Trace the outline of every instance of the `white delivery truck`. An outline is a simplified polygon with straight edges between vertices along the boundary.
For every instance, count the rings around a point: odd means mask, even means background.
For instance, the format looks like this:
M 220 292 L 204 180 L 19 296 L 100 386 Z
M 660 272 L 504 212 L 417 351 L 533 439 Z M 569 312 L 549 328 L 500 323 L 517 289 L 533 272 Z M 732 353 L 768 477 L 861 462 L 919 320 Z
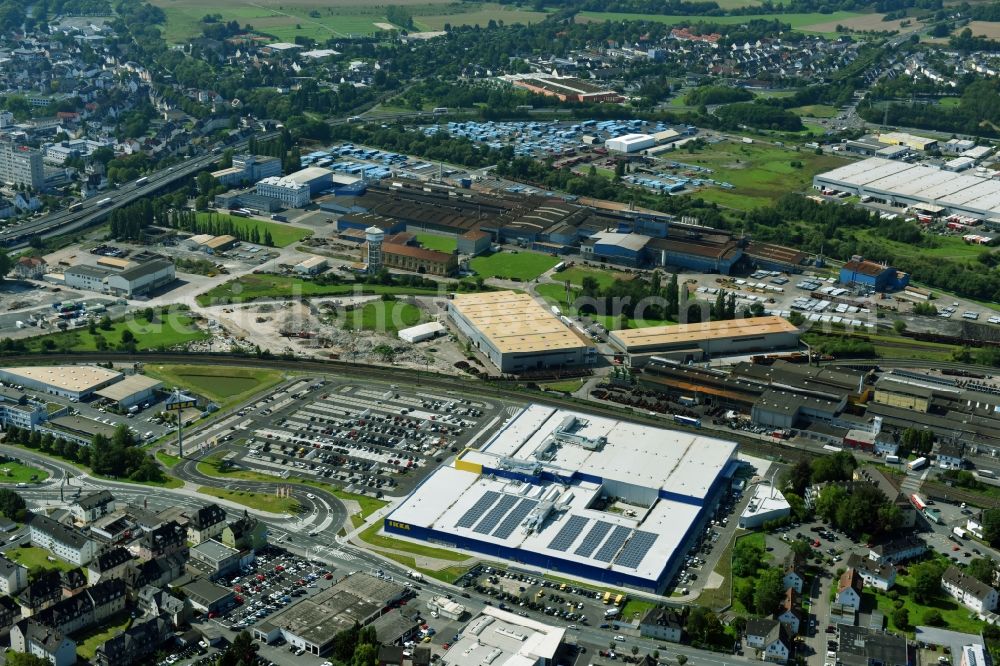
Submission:
M 921 469 L 927 465 L 928 461 L 926 457 L 919 457 L 907 463 L 908 470 L 917 470 Z

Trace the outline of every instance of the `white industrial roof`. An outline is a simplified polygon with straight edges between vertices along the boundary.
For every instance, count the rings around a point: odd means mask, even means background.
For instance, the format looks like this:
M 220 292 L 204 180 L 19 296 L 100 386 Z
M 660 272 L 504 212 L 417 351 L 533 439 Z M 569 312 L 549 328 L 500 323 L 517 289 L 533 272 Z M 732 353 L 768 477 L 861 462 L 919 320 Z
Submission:
M 316 256 L 312 256 L 298 263 L 297 265 L 306 268 L 310 268 L 318 266 L 325 265 L 327 261 L 326 257 Z
M 58 389 L 75 392 L 85 392 L 103 384 L 121 377 L 123 373 L 89 365 L 72 365 L 68 366 L 43 366 L 4 368 L 0 371 L 11 378 L 19 378 L 47 384 Z
M 135 394 L 162 386 L 162 382 L 144 375 L 131 375 L 116 383 L 97 391 L 96 394 L 102 397 L 119 402 L 128 398 Z
M 524 461 L 535 461 L 533 454 L 549 440 L 552 433 L 569 417 L 576 418 L 573 434 L 586 438 L 607 437 L 606 443 L 599 450 L 591 450 L 578 446 L 558 446 L 548 463 L 564 470 L 580 470 L 595 476 L 668 491 L 693 498 L 702 499 L 737 448 L 734 443 L 685 431 L 668 430 L 645 425 L 531 404 L 493 436 L 479 451 L 469 451 L 466 459 L 496 467 L 496 457 L 512 458 Z
M 438 322 L 428 322 L 426 323 L 403 329 L 398 332 L 399 338 L 409 341 L 421 336 L 428 335 L 438 335 L 446 330 L 444 325 Z
M 632 133 L 610 139 L 611 141 L 620 142 L 626 144 L 645 142 L 647 142 L 654 139 L 653 135 Z
M 789 509 L 790 505 L 779 490 L 766 483 L 760 483 L 755 486 L 754 495 L 740 516 L 743 518 L 749 518 L 759 514 L 766 515 L 774 511 L 778 511 Z
M 590 237 L 600 244 L 624 248 L 636 252 L 642 250 L 651 239 L 649 236 L 632 233 L 598 232 Z
M 551 663 L 565 636 L 566 628 L 547 624 L 487 605 L 481 613 L 472 619 L 461 631 L 461 637 L 443 656 L 442 663 L 446 665 L 466 666 L 470 664 L 488 664 L 492 666 L 534 666 L 539 662 Z
M 322 167 L 306 167 L 284 177 L 294 182 L 306 184 L 318 178 L 326 177 L 330 177 L 333 172 Z
M 258 185 L 269 185 L 294 190 L 302 190 L 308 188 L 306 184 L 292 179 L 290 176 L 269 176 L 258 181 Z

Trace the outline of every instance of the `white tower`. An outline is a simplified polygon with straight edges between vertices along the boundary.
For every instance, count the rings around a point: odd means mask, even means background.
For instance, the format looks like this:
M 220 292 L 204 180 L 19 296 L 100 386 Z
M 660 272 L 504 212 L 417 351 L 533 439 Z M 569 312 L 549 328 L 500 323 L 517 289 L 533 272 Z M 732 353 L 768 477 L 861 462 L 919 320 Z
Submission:
M 385 235 L 383 231 L 376 227 L 372 226 L 365 230 L 367 245 L 367 273 L 378 273 L 382 267 L 382 247 Z

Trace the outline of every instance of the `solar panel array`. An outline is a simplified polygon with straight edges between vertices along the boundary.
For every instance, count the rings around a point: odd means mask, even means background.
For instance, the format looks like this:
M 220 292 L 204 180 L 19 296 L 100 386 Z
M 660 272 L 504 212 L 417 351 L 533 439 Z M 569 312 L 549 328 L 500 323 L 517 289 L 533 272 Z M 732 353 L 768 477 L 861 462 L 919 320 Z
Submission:
M 495 491 L 488 491 L 468 510 L 457 522 L 455 527 L 466 528 L 470 528 L 483 514 L 489 507 L 493 505 L 500 496 L 500 493 Z
M 586 536 L 580 546 L 574 551 L 576 555 L 584 557 L 589 557 L 594 550 L 600 543 L 611 529 L 613 524 L 602 521 L 598 521 Z
M 496 505 L 485 516 L 473 530 L 478 533 L 488 534 L 495 528 L 500 518 L 513 508 L 521 498 L 514 495 L 504 495 Z
M 515 508 L 502 520 L 497 528 L 491 533 L 495 538 L 507 539 L 516 528 L 539 503 L 535 500 L 526 498 L 521 500 Z
M 583 529 L 589 521 L 589 518 L 575 515 L 569 518 L 549 544 L 547 548 L 562 552 L 567 550 L 572 543 L 578 538 Z
M 625 542 L 631 530 L 629 527 L 617 526 L 602 546 L 594 555 L 594 559 L 605 562 L 610 562 L 613 557 Z
M 657 534 L 643 531 L 636 531 L 615 560 L 615 564 L 628 568 L 636 569 L 645 557 L 649 550 L 657 539 Z

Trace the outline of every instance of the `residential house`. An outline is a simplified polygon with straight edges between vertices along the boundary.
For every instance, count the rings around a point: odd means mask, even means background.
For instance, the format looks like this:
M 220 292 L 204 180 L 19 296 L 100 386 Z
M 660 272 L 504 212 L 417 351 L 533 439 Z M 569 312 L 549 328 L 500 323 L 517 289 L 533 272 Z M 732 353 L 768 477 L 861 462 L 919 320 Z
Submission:
M 182 599 L 161 588 L 148 585 L 139 590 L 137 597 L 137 604 L 140 609 L 147 613 L 155 616 L 162 615 L 166 617 L 175 628 L 185 625 L 190 621 L 192 609 L 191 604 L 186 598 Z
M 106 641 L 96 649 L 93 662 L 96 666 L 129 666 L 143 661 L 145 657 L 155 653 L 171 634 L 171 625 L 164 617 L 155 616 L 149 619 L 137 622 L 132 626 Z
M 175 521 L 169 521 L 142 536 L 139 541 L 138 552 L 140 559 L 146 560 L 157 559 L 176 554 L 183 554 L 186 558 L 187 552 L 187 531 Z
M 852 552 L 847 561 L 847 566 L 855 570 L 861 576 L 865 586 L 869 586 L 882 591 L 887 591 L 894 586 L 896 578 L 896 569 L 892 566 L 879 564 L 875 561 Z
M 28 519 L 29 533 L 32 544 L 41 548 L 48 550 L 58 557 L 75 565 L 86 565 L 95 557 L 97 550 L 97 543 L 75 529 L 68 527 L 41 514 L 32 514 Z
M 853 568 L 849 568 L 841 576 L 839 580 L 835 599 L 835 603 L 852 607 L 855 611 L 859 610 L 861 601 L 861 596 L 863 588 L 863 580 L 859 573 Z
M 998 599 L 998 591 L 951 564 L 942 576 L 941 585 L 945 592 L 970 609 L 980 614 L 996 610 Z
M 795 635 L 799 633 L 802 620 L 802 614 L 799 607 L 799 598 L 794 588 L 790 587 L 786 589 L 785 595 L 780 604 L 773 618 L 787 626 L 791 634 Z
M 0 636 L 7 634 L 14 623 L 21 618 L 21 613 L 19 604 L 11 596 L 0 596 Z
M 87 587 L 87 578 L 83 571 L 79 568 L 75 568 L 70 570 L 62 572 L 60 576 L 63 598 L 72 597 Z
M 791 654 L 792 642 L 791 636 L 786 626 L 774 619 L 752 619 L 747 621 L 746 632 L 746 645 L 757 650 L 761 658 L 765 661 L 776 663 L 787 663 Z
M 671 642 L 680 643 L 682 635 L 684 623 L 675 609 L 660 607 L 654 607 L 649 610 L 640 621 L 640 634 L 645 637 Z
M 229 523 L 222 531 L 221 542 L 225 545 L 240 551 L 251 550 L 255 552 L 267 546 L 267 527 L 265 523 L 250 515 L 245 511 L 242 517 Z
M 15 595 L 27 586 L 28 582 L 27 573 L 27 568 L 8 559 L 0 555 L 0 593 L 7 595 Z
M 124 580 L 131 591 L 136 591 L 147 585 L 162 586 L 171 583 L 183 574 L 185 569 L 185 563 L 187 558 L 185 554 L 176 554 L 158 559 L 130 563 L 124 574 Z
M 869 552 L 869 559 L 873 560 L 880 564 L 893 565 L 922 556 L 927 550 L 927 546 L 921 539 L 908 535 L 872 547 Z
M 796 593 L 801 594 L 804 583 L 804 576 L 800 560 L 793 552 L 789 552 L 783 562 L 783 584 L 786 589 L 794 589 Z
M 71 633 L 99 625 L 112 616 L 124 610 L 126 601 L 126 586 L 123 580 L 111 579 L 87 588 L 77 595 L 65 599 L 41 611 L 33 616 L 33 620 L 66 633 Z
M 39 624 L 27 618 L 17 623 L 10 629 L 11 650 L 18 652 L 30 654 L 49 661 L 55 666 L 73 666 L 76 662 L 76 644 L 59 631 Z
M 99 555 L 89 563 L 87 572 L 89 583 L 93 585 L 104 580 L 123 578 L 126 570 L 133 557 L 130 551 L 123 547 L 115 547 Z
M 226 511 L 219 506 L 213 503 L 200 508 L 190 515 L 187 527 L 187 540 L 196 545 L 208 540 L 218 537 L 226 526 Z
M 906 496 L 900 492 L 882 470 L 873 465 L 866 465 L 855 469 L 853 475 L 854 481 L 865 481 L 878 487 L 900 512 L 902 519 L 900 527 L 905 529 L 914 527 L 917 513 L 916 509 Z
M 13 272 L 16 278 L 24 280 L 29 279 L 40 279 L 46 274 L 47 263 L 43 258 L 32 256 L 23 256 L 14 265 Z M 1 211 L 0 212 L 0 217 L 7 217 Z
M 959 441 L 944 441 L 938 443 L 937 447 L 936 460 L 937 465 L 943 469 L 950 469 L 955 470 L 962 469 L 964 462 L 964 445 Z
M 57 602 L 62 598 L 62 583 L 60 573 L 56 570 L 47 570 L 44 574 L 39 576 L 32 582 L 27 585 L 16 598 L 21 607 L 21 614 L 25 617 L 30 617 Z
M 111 493 L 105 489 L 97 492 L 90 493 L 82 497 L 70 505 L 70 511 L 75 521 L 79 524 L 88 525 L 99 518 L 106 515 L 113 510 L 115 499 Z

